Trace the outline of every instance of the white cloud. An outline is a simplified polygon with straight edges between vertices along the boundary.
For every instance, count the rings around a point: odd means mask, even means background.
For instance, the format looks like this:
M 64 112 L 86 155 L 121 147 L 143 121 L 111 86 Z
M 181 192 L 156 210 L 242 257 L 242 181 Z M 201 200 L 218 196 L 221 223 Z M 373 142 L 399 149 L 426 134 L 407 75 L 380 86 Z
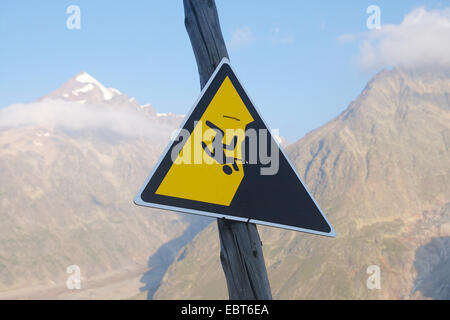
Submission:
M 174 128 L 157 122 L 144 117 L 141 113 L 133 110 L 120 109 L 108 107 L 97 106 L 59 100 L 45 100 L 41 102 L 26 104 L 16 104 L 0 109 L 0 130 L 14 127 L 35 126 L 50 128 L 57 127 L 72 130 L 82 130 L 105 129 L 129 137 L 139 137 L 168 138 L 171 132 Z
M 283 33 L 279 27 L 275 27 L 270 30 L 271 38 L 272 42 L 276 43 L 277 44 L 291 44 L 295 42 L 295 38 L 294 38 L 293 34 L 289 33 Z
M 381 26 L 380 30 L 373 30 L 358 34 L 349 34 L 340 36 L 338 40 L 342 42 L 351 42 L 358 41 L 360 46 L 358 59 L 361 67 L 365 70 L 375 70 L 384 67 L 390 67 L 395 66 L 409 68 L 418 68 L 434 66 L 450 67 L 450 8 L 428 11 L 424 8 L 418 8 L 407 14 L 399 25 L 386 24 Z
M 232 50 L 240 49 L 243 48 L 247 47 L 251 45 L 255 42 L 255 38 L 251 30 L 248 26 L 244 26 L 242 27 L 237 29 L 232 33 L 232 37 L 229 43 L 228 42 L 228 47 Z

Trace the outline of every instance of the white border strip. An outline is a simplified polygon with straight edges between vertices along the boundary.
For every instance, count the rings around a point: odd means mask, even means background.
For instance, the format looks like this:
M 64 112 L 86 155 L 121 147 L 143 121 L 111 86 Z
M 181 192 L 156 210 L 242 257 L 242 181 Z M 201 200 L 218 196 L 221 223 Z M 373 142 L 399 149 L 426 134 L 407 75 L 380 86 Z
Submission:
M 231 220 L 252 223 L 302 232 L 336 238 L 336 234 L 335 230 L 326 217 L 311 194 L 309 190 L 302 180 L 297 171 L 281 147 L 277 140 L 272 137 L 272 138 L 277 144 L 279 149 L 293 170 L 325 220 L 331 229 L 329 233 L 312 230 L 258 220 L 220 214 L 171 206 L 154 203 L 144 202 L 141 197 L 142 193 L 173 144 L 173 140 L 171 140 L 154 167 L 150 175 L 149 175 L 133 200 L 136 205 L 186 213 Z M 239 78 L 230 64 L 228 58 L 223 58 L 218 66 L 205 85 L 200 94 L 181 124 L 179 128 L 183 128 L 198 104 L 203 97 L 206 91 L 222 66 L 223 64 L 227 64 L 232 70 L 244 91 L 267 129 L 270 130 L 258 109 L 248 94 Z

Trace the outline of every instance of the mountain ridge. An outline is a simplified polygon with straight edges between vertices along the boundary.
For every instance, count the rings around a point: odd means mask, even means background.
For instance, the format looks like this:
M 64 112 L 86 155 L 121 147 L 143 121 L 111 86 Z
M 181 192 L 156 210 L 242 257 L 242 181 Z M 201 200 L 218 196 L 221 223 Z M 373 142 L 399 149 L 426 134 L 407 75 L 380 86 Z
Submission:
M 171 132 L 177 127 L 183 116 L 172 114 L 158 116 L 152 106 L 143 107 L 118 90 L 106 88 L 86 73 L 78 73 L 58 89 L 30 104 L 15 104 L 0 110 L 0 169 L 2 180 L 0 192 L 0 295 L 4 298 L 100 298 L 104 297 L 127 298 L 137 295 L 143 286 L 150 290 L 156 285 L 159 274 L 166 267 L 171 255 L 153 257 L 163 246 L 167 252 L 175 251 L 193 236 L 192 224 L 201 227 L 204 219 L 135 206 L 132 200 L 165 146 L 169 142 Z M 68 277 L 66 267 L 76 265 L 81 268 L 82 289 L 79 293 L 67 290 L 65 282 Z M 119 288 L 110 282 L 132 276 L 134 281 L 123 282 Z M 113 291 L 102 289 L 113 285 Z M 147 273 L 146 279 L 137 275 Z M 102 282 L 102 288 L 95 287 Z
M 341 114 L 286 148 L 291 161 L 336 230 L 338 237 L 333 240 L 260 226 L 263 248 L 274 297 L 284 299 L 367 299 L 450 298 L 445 274 L 441 271 L 447 264 L 450 254 L 446 248 L 450 234 L 450 150 L 449 146 L 450 126 L 449 98 L 450 88 L 450 73 L 446 71 L 414 71 L 395 69 L 383 71 L 374 76 L 361 93 Z M 219 247 L 216 226 L 211 224 L 179 252 L 177 260 L 170 266 L 154 298 L 161 299 L 172 298 L 197 299 L 226 299 L 225 282 L 218 257 Z M 369 290 L 366 286 L 367 268 L 375 264 L 381 268 L 381 290 Z

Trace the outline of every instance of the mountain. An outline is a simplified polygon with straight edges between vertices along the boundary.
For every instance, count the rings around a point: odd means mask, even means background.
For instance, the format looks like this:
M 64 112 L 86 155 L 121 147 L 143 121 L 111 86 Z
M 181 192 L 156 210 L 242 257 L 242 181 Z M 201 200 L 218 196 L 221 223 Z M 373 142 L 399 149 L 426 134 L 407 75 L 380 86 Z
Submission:
M 176 252 L 210 220 L 134 206 L 132 200 L 168 142 L 171 133 L 184 117 L 172 114 L 157 114 L 151 105 L 142 106 L 135 100 L 113 88 L 106 88 L 93 77 L 84 72 L 72 78 L 55 91 L 33 103 L 13 105 L 0 110 L 0 250 L 0 298 L 126 298 L 138 295 L 141 290 L 153 290 Z M 81 268 L 82 291 L 69 291 L 65 284 L 68 277 L 66 267 L 76 265 Z
M 135 98 L 130 98 L 125 94 L 114 88 L 106 88 L 97 80 L 86 72 L 81 72 L 71 78 L 60 87 L 46 96 L 38 99 L 39 102 L 47 98 L 50 99 L 62 99 L 68 101 L 73 101 L 85 104 L 102 104 L 115 105 L 123 107 L 141 107 Z M 153 114 L 155 113 L 153 109 L 151 109 Z
M 76 102 L 85 105 L 100 105 L 121 110 L 138 111 L 140 115 L 150 119 L 159 118 L 159 123 L 167 123 L 173 126 L 177 126 L 180 122 L 183 116 L 177 115 L 173 113 L 157 113 L 153 107 L 149 104 L 140 105 L 136 98 L 132 97 L 131 98 L 127 95 L 114 88 L 107 88 L 89 74 L 83 71 L 71 78 L 60 87 L 49 94 L 38 99 L 38 102 L 49 100 L 60 100 L 70 102 Z
M 259 227 L 274 299 L 450 299 L 450 167 L 450 70 L 416 70 L 393 69 L 380 72 L 367 85 L 359 97 L 350 104 L 346 110 L 334 119 L 287 147 L 288 155 L 337 232 L 337 239 L 332 239 L 273 228 Z M 220 299 L 227 298 L 224 276 L 220 265 L 218 236 L 216 224 L 212 224 L 202 231 L 187 245 L 178 252 L 176 260 L 169 268 L 154 298 L 160 299 Z M 366 286 L 372 264 L 380 268 L 381 289 L 371 290 Z

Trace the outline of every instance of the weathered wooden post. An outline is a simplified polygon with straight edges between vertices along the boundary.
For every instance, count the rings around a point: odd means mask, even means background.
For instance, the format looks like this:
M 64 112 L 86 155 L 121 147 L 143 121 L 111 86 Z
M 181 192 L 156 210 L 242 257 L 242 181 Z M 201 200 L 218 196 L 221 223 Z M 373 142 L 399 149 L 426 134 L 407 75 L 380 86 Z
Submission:
M 271 292 L 262 250 L 261 241 L 255 224 L 238 222 L 222 219 L 217 219 L 221 248 L 220 257 L 227 283 L 229 298 L 233 300 L 241 299 L 272 300 Z M 219 22 L 217 10 L 214 0 L 184 0 L 185 20 L 185 25 L 190 38 L 199 71 L 201 89 L 205 85 L 217 66 L 224 57 L 228 57 L 226 46 L 224 42 Z

